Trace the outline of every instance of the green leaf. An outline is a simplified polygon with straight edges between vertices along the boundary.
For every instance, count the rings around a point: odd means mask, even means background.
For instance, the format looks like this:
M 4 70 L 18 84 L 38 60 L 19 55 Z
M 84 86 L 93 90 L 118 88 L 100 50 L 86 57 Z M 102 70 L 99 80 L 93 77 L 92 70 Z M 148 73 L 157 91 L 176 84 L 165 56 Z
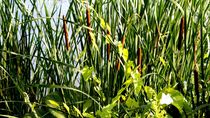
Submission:
M 124 86 L 125 84 L 127 88 L 130 84 L 134 83 L 133 82 L 133 79 L 131 78 L 130 78 L 124 82 Z
M 145 86 L 144 88 L 147 95 L 148 99 L 152 100 L 156 100 L 157 99 L 157 95 L 154 89 L 148 86 Z
M 108 104 L 107 106 L 103 107 L 101 111 L 99 109 L 96 113 L 96 115 L 98 115 L 102 118 L 110 118 L 111 117 L 113 112 L 112 113 L 112 109 L 116 106 L 116 103 L 111 103 L 113 104 Z
M 125 61 L 126 63 L 128 59 L 128 49 L 123 49 L 123 58 Z
M 117 95 L 121 95 L 122 92 L 126 90 L 125 89 L 124 87 L 122 88 L 118 91 Z
M 103 18 L 100 17 L 99 20 L 100 18 L 100 23 L 101 27 L 105 30 L 106 28 L 106 24 Z
M 164 59 L 162 58 L 164 57 L 160 57 L 159 56 L 160 60 L 165 67 L 166 65 L 166 63 Z
M 171 96 L 170 97 L 174 100 L 173 101 L 171 104 L 175 106 L 179 111 L 182 115 L 183 114 L 183 110 L 188 113 L 189 111 L 190 113 L 191 109 L 190 105 L 183 95 L 178 91 L 172 88 L 166 88 L 161 92 L 159 93 L 158 98 L 160 101 L 162 97 L 162 93 L 165 93 L 167 96 L 167 94 Z
M 70 114 L 70 110 L 67 104 L 65 103 L 63 103 L 64 108 L 66 109 L 69 114 Z
M 96 43 L 96 41 L 94 33 L 90 32 L 89 32 L 93 46 L 93 48 L 94 46 L 96 50 L 99 51 L 99 49 Z
M 73 106 L 73 107 L 77 114 L 79 114 L 80 117 L 83 117 L 80 111 L 77 107 Z
M 99 77 L 99 80 L 94 74 L 93 79 L 97 84 L 101 85 L 101 81 Z
M 109 30 L 107 31 L 111 32 L 111 29 L 109 25 L 108 26 L 108 22 L 107 24 L 102 17 L 98 18 L 100 19 L 100 26 L 101 26 L 103 30 Z
M 132 71 L 131 76 L 133 78 L 134 90 L 135 95 L 138 96 L 139 93 L 142 87 L 143 83 L 142 79 L 140 78 L 140 74 L 135 68 L 135 71 Z
M 126 77 L 127 79 L 130 75 L 131 77 L 132 70 L 133 72 L 132 68 L 134 68 L 134 64 L 133 61 L 128 60 L 128 62 L 124 64 L 127 66 L 125 66 L 126 68 Z
M 49 109 L 50 112 L 54 117 L 59 118 L 65 118 L 65 115 L 61 112 L 53 109 Z
M 60 106 L 56 101 L 52 100 L 48 99 L 50 100 L 47 100 L 46 104 L 50 107 L 53 108 L 58 108 Z
M 92 100 L 88 100 L 90 99 L 86 100 L 86 101 L 83 106 L 83 112 L 86 112 L 88 108 L 90 108 L 92 104 Z
M 101 88 L 102 87 L 96 86 L 95 85 L 94 89 L 98 94 L 100 97 L 100 99 L 101 97 L 104 102 L 106 99 L 104 94 Z
M 204 59 L 207 59 L 209 55 L 208 54 L 207 52 L 204 56 Z
M 87 118 L 96 118 L 94 116 L 89 113 L 82 113 L 83 116 Z
M 133 99 L 129 97 L 128 98 L 126 101 L 126 105 L 130 108 L 135 108 L 139 107 L 138 102 L 137 102 Z
M 122 43 L 119 43 L 118 46 L 119 55 L 122 56 L 123 52 L 123 48 Z
M 93 71 L 94 73 L 94 67 L 90 66 L 92 67 L 85 66 L 82 71 L 82 74 L 85 81 L 88 81 L 92 76 Z

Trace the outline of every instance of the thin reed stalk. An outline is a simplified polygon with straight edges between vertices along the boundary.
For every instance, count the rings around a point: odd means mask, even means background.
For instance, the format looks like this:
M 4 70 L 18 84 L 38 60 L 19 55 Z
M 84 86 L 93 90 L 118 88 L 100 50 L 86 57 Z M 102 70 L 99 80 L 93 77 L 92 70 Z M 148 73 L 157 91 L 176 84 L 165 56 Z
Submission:
M 194 71 L 193 69 L 194 73 L 194 83 L 195 87 L 194 85 L 195 89 L 195 93 L 197 98 L 196 97 L 197 103 L 198 106 L 199 104 L 199 100 L 200 96 L 199 95 L 199 84 L 198 73 L 197 60 L 196 56 L 197 58 L 197 43 L 195 40 L 193 48 L 194 56 Z
M 137 64 L 139 73 L 142 74 L 142 58 L 143 52 L 142 54 L 142 50 L 139 46 L 137 53 Z
M 109 42 L 107 45 L 107 60 L 109 63 L 110 59 L 110 54 L 111 46 Z M 110 31 L 107 31 L 107 35 L 111 36 L 109 35 L 111 35 Z

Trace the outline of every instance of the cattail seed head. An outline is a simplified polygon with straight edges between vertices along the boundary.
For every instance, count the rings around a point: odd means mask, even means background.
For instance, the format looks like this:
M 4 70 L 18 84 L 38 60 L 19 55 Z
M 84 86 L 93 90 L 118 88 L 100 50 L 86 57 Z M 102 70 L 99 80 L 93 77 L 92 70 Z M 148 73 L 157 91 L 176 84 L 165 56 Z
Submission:
M 65 36 L 66 48 L 68 50 L 70 50 L 70 46 L 68 36 L 68 32 L 67 27 L 66 18 L 67 17 L 63 16 L 63 28 Z
M 181 18 L 180 27 L 179 35 L 178 42 L 178 50 L 181 50 L 182 45 L 182 41 L 184 38 L 184 32 L 185 34 L 184 28 L 185 28 L 184 24 L 185 20 L 184 22 L 184 17 Z

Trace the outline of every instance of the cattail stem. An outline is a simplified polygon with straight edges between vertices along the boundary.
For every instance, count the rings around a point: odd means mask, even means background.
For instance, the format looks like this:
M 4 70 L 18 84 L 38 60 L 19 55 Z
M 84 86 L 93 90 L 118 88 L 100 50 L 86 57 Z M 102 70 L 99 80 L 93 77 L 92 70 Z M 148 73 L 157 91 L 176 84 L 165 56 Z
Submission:
M 160 29 L 158 25 L 156 28 L 158 34 L 155 44 L 155 48 L 158 48 L 158 44 L 160 39 Z
M 110 52 L 111 46 L 109 42 L 107 45 L 107 60 L 110 61 Z M 107 31 L 107 35 L 111 35 L 110 31 Z
M 139 65 L 138 70 L 141 75 L 142 71 L 142 49 L 140 48 L 138 48 L 137 54 L 138 56 L 137 63 L 138 67 Z
M 181 50 L 182 45 L 182 41 L 184 38 L 184 32 L 185 34 L 184 27 L 185 27 L 184 24 L 184 17 L 181 18 L 180 29 L 179 33 L 178 46 L 178 50 Z
M 197 99 L 197 105 L 199 105 L 199 96 L 200 98 L 199 93 L 199 86 L 198 75 L 197 62 L 196 54 L 197 50 L 197 44 L 195 40 L 194 42 L 193 50 L 194 54 L 194 79 L 195 91 Z M 199 39 L 199 35 L 198 33 L 198 37 Z
M 66 45 L 66 49 L 69 50 L 70 50 L 70 46 L 68 36 L 68 32 L 67 27 L 66 18 L 63 14 L 63 28 L 65 36 Z

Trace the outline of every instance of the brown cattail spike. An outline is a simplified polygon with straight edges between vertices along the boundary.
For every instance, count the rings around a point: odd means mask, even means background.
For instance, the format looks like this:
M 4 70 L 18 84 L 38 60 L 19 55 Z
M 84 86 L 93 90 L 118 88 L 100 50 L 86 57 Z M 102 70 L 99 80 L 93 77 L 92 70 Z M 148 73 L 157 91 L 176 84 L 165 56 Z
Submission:
M 121 41 L 123 47 L 124 47 L 125 41 L 125 37 L 124 35 Z
M 116 64 L 116 68 L 118 72 L 120 69 L 120 60 L 118 59 Z
M 66 18 L 67 17 L 63 16 L 63 28 L 65 36 L 66 45 L 66 49 L 69 50 L 70 50 L 70 46 L 68 36 L 68 32 L 67 27 Z
M 179 33 L 178 46 L 178 50 L 181 50 L 182 45 L 182 41 L 184 38 L 184 32 L 185 34 L 184 27 L 185 29 L 184 24 L 184 17 L 181 18 L 180 29 Z
M 91 27 L 91 22 L 90 11 L 89 6 L 87 1 L 86 11 L 87 23 L 87 25 L 90 29 Z M 89 29 L 88 30 L 88 40 L 90 44 L 91 42 L 91 37 L 89 33 L 92 31 Z
M 138 56 L 137 63 L 138 67 L 139 65 L 138 70 L 141 75 L 142 71 L 142 49 L 140 48 L 138 48 L 137 54 Z

